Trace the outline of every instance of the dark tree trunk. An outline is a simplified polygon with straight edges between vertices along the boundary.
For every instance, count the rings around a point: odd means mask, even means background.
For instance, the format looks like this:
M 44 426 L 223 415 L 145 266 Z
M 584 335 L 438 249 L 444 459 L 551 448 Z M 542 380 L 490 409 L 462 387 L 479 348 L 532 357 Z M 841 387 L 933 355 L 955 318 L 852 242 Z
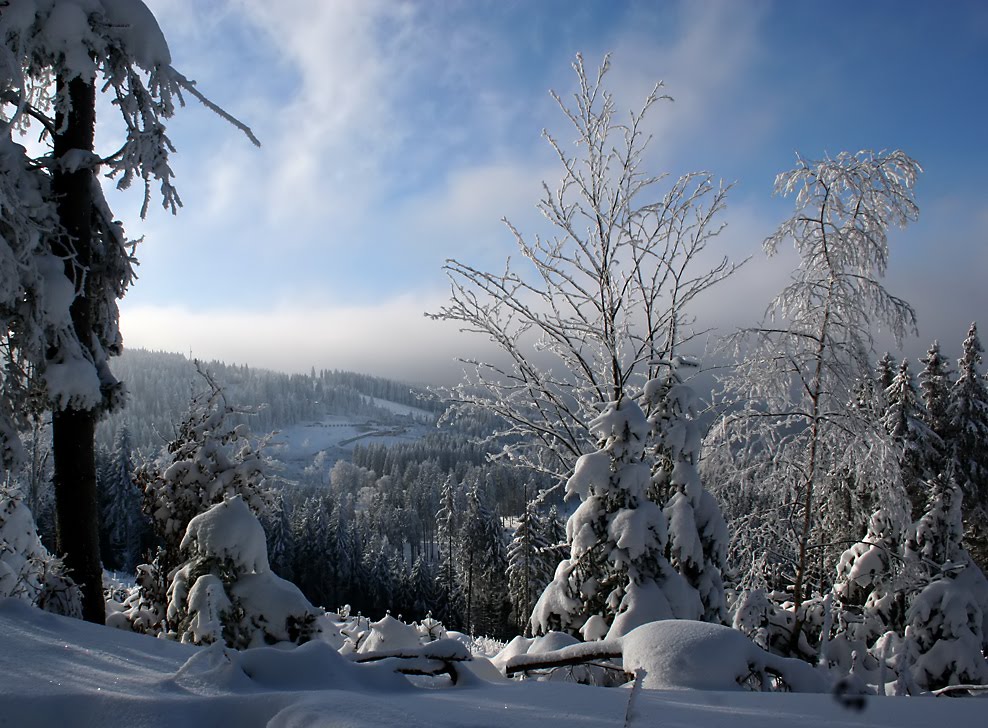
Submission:
M 64 558 L 71 577 L 81 586 L 83 597 L 83 618 L 101 625 L 105 620 L 99 541 L 94 439 L 97 414 L 95 410 L 70 408 L 53 412 L 53 451 L 57 549 Z M 54 247 L 55 253 L 65 258 L 65 272 L 76 288 L 77 295 L 71 306 L 72 322 L 79 340 L 84 347 L 90 347 L 93 335 L 93 305 L 90 279 L 87 274 L 92 263 L 93 223 L 92 170 L 86 166 L 73 172 L 60 168 L 58 162 L 71 150 L 93 151 L 95 123 L 95 88 L 93 82 L 78 78 L 67 81 L 61 76 L 57 79 L 58 99 L 55 118 L 53 189 L 57 199 L 57 210 L 64 233 Z M 63 108 L 66 89 L 71 108 Z

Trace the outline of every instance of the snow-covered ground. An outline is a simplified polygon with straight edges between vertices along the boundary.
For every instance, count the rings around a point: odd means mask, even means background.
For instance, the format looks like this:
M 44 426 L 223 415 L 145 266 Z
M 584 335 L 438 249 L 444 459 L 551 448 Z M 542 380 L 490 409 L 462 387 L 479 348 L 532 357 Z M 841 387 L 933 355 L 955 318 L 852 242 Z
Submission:
M 356 444 L 381 443 L 389 445 L 399 442 L 417 440 L 433 429 L 433 425 L 422 422 L 410 423 L 378 423 L 361 417 L 328 415 L 318 421 L 303 423 L 284 428 L 272 434 L 265 449 L 265 455 L 285 465 L 284 474 L 288 477 L 296 476 L 313 462 L 323 452 L 320 464 L 327 472 L 336 460 L 347 457 Z M 388 402 L 384 400 L 374 400 L 379 405 L 389 404 L 398 410 L 415 410 L 406 406 Z M 425 414 L 424 409 L 414 411 Z
M 434 422 L 437 418 L 436 414 L 423 409 L 374 397 L 370 397 L 371 402 L 376 406 L 400 416 L 410 416 L 418 420 L 425 422 Z
M 13 600 L 0 601 L 0 725 L 77 727 L 117 725 L 137 727 L 274 726 L 283 728 L 388 726 L 417 727 L 504 726 L 515 728 L 634 726 L 734 728 L 864 726 L 907 728 L 937 725 L 982 726 L 988 702 L 977 698 L 868 698 L 862 711 L 846 708 L 829 694 L 770 694 L 681 690 L 643 690 L 634 695 L 628 720 L 630 690 L 554 683 L 488 681 L 478 675 L 454 687 L 422 688 L 391 672 L 383 663 L 353 665 L 324 642 L 313 642 L 293 650 L 261 648 L 239 653 L 184 645 L 50 615 Z

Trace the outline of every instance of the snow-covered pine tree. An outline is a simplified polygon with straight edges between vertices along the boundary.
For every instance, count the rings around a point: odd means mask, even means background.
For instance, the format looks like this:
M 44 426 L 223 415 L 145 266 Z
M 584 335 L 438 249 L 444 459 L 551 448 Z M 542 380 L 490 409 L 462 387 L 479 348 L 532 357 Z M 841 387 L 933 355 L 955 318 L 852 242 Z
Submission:
M 508 594 L 512 605 L 514 624 L 521 630 L 526 630 L 533 605 L 535 601 L 552 578 L 552 571 L 559 560 L 549 563 L 545 558 L 549 544 L 546 540 L 546 534 L 538 499 L 534 499 L 528 502 L 519 519 L 507 551 Z
M 141 508 L 141 493 L 134 479 L 134 467 L 132 462 L 130 436 L 124 424 L 119 429 L 115 438 L 114 447 L 101 478 L 101 508 L 103 532 L 107 534 L 109 542 L 103 550 L 110 558 L 105 560 L 104 567 L 132 573 L 141 558 L 140 547 L 145 521 Z
M 919 396 L 909 366 L 909 360 L 904 358 L 884 394 L 886 405 L 883 421 L 886 429 L 900 450 L 900 471 L 902 482 L 910 499 L 912 519 L 918 518 L 924 511 L 928 498 L 926 482 L 937 473 L 929 468 L 937 461 L 943 445 L 942 441 L 928 423 L 930 416 Z
M 326 512 L 329 507 L 328 498 L 313 495 L 305 498 L 293 508 L 290 520 L 291 541 L 292 545 L 290 574 L 293 580 L 312 602 L 326 606 L 336 606 L 329 585 L 331 578 L 328 574 L 329 565 L 333 563 L 331 552 L 333 544 L 328 540 L 328 520 L 331 516 Z
M 168 591 L 167 618 L 170 636 L 183 642 L 198 644 L 224 642 L 227 646 L 239 649 L 281 642 L 304 643 L 318 633 L 320 611 L 311 605 L 295 585 L 275 575 L 270 569 L 263 527 L 241 495 L 235 495 L 213 506 L 190 521 L 181 542 L 182 552 L 189 558 L 172 574 Z
M 905 561 L 914 568 L 913 592 L 907 615 L 903 643 L 894 658 L 894 666 L 901 672 L 908 671 L 910 684 L 921 690 L 932 690 L 955 684 L 988 684 L 988 634 L 984 631 L 988 612 L 988 580 L 963 546 L 962 491 L 955 483 L 939 476 L 931 485 L 931 498 L 926 513 L 914 526 L 904 547 Z
M 921 518 L 908 529 L 903 547 L 903 554 L 906 561 L 917 566 L 929 576 L 936 576 L 945 564 L 966 564 L 970 558 L 963 545 L 964 532 L 962 512 L 963 493 L 955 482 L 946 475 L 938 475 L 930 481 L 928 503 Z
M 507 560 L 503 536 L 499 518 L 486 504 L 478 487 L 474 486 L 466 493 L 466 506 L 458 536 L 457 553 L 457 571 L 465 605 L 465 626 L 471 635 L 488 635 L 501 634 L 508 610 L 505 606 L 507 599 Z
M 268 465 L 247 425 L 234 423 L 234 416 L 242 413 L 227 404 L 220 387 L 205 371 L 200 370 L 208 389 L 192 398 L 188 414 L 179 426 L 175 439 L 168 444 L 156 461 L 147 463 L 137 471 L 136 480 L 143 493 L 143 510 L 151 518 L 152 530 L 161 544 L 150 568 L 157 586 L 151 593 L 146 590 L 143 597 L 153 603 L 161 603 L 171 572 L 183 561 L 181 544 L 188 526 L 193 518 L 228 498 L 239 494 L 256 515 L 264 515 L 271 507 L 272 497 L 267 478 Z
M 727 526 L 716 500 L 702 485 L 699 470 L 702 435 L 695 419 L 697 398 L 693 388 L 683 381 L 682 370 L 696 369 L 696 362 L 676 357 L 672 360 L 656 363 L 660 375 L 646 383 L 643 400 L 647 407 L 654 446 L 650 498 L 663 507 L 669 525 L 666 558 L 697 592 L 703 606 L 702 620 L 724 624 L 728 620 L 722 573 L 726 565 L 726 550 L 729 536 Z
M 927 422 L 935 434 L 946 444 L 949 428 L 949 417 L 950 395 L 953 380 L 949 360 L 942 355 L 938 341 L 934 340 L 925 357 L 920 358 L 923 368 L 917 377 L 920 396 L 927 413 Z M 946 462 L 930 466 L 930 472 L 941 473 L 946 471 Z
M 457 537 L 460 526 L 458 515 L 457 495 L 459 487 L 454 477 L 449 475 L 443 485 L 440 497 L 440 508 L 436 514 L 438 549 L 439 556 L 437 574 L 437 600 L 436 616 L 446 625 L 452 628 L 461 624 L 463 612 L 463 596 L 456 572 Z
M 845 672 L 862 665 L 855 665 L 854 651 L 858 651 L 856 660 L 863 660 L 878 639 L 891 629 L 901 633 L 904 626 L 904 593 L 897 588 L 894 562 L 898 559 L 901 537 L 899 526 L 884 510 L 878 509 L 871 515 L 866 535 L 843 552 L 837 566 L 836 577 L 832 590 L 833 634 L 823 635 L 826 641 L 825 656 Z
M 875 368 L 875 379 L 880 393 L 886 392 L 892 385 L 898 367 L 890 352 L 886 351 L 878 361 Z
M 273 494 L 270 508 L 266 513 L 262 522 L 267 538 L 267 547 L 269 559 L 272 568 L 287 578 L 291 578 L 291 558 L 293 534 L 288 508 L 283 492 Z
M 948 427 L 952 473 L 964 496 L 964 517 L 966 544 L 969 552 L 982 568 L 988 568 L 988 387 L 980 371 L 983 351 L 975 323 L 971 324 L 962 348 L 962 353 L 957 366 L 957 378 L 951 390 L 948 411 Z
M 152 14 L 140 0 L 38 0 L 4 7 L 0 20 L 4 59 L 0 72 L 0 197 L 5 243 L 0 270 L 0 331 L 18 366 L 0 379 L 0 467 L 6 468 L 18 453 L 15 430 L 31 370 L 44 386 L 46 399 L 53 413 L 53 447 L 58 549 L 82 589 L 84 618 L 103 623 L 104 609 L 97 525 L 98 521 L 94 441 L 98 413 L 122 403 L 122 388 L 108 368 L 106 359 L 122 350 L 116 303 L 132 282 L 133 248 L 108 207 L 96 175 L 101 170 L 123 189 L 139 179 L 146 188 L 142 216 L 150 203 L 152 183 L 159 185 L 163 204 L 174 212 L 180 204 L 168 160 L 173 147 L 164 127 L 185 92 L 239 126 L 256 142 L 251 132 L 206 100 L 191 82 L 172 68 L 169 49 Z M 95 152 L 97 90 L 109 97 L 106 107 L 117 110 L 122 128 L 102 136 L 125 143 L 113 154 Z M 14 133 L 35 131 L 42 142 L 36 155 L 14 141 Z
M 609 404 L 589 425 L 602 444 L 598 451 L 580 457 L 566 487 L 568 497 L 579 496 L 582 501 L 565 526 L 571 556 L 559 563 L 553 579 L 537 601 L 530 620 L 535 635 L 558 629 L 589 640 L 622 635 L 642 623 L 667 618 L 699 619 L 704 610 L 695 590 L 672 567 L 664 556 L 667 539 L 665 515 L 647 495 L 651 480 L 650 468 L 643 460 L 650 425 L 637 402 L 627 399 Z
M 422 553 L 414 561 L 410 577 L 410 583 L 413 599 L 411 612 L 407 616 L 411 619 L 422 620 L 432 613 L 436 600 L 436 579 L 435 562 L 426 558 Z

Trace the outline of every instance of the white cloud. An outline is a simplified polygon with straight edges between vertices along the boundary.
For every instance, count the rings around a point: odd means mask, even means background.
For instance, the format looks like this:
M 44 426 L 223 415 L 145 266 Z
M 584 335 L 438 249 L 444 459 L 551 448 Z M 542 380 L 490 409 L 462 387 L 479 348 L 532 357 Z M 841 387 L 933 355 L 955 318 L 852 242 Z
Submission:
M 264 312 L 237 310 L 195 310 L 178 306 L 141 305 L 123 309 L 120 323 L 128 346 L 160 349 L 191 354 L 196 357 L 292 372 L 308 371 L 309 367 L 346 369 L 386 376 L 406 381 L 428 383 L 452 383 L 459 380 L 462 368 L 454 359 L 469 347 L 475 351 L 482 343 L 460 334 L 454 325 L 425 318 L 424 311 L 438 309 L 444 300 L 439 294 L 398 296 L 373 305 L 341 307 L 288 305 Z

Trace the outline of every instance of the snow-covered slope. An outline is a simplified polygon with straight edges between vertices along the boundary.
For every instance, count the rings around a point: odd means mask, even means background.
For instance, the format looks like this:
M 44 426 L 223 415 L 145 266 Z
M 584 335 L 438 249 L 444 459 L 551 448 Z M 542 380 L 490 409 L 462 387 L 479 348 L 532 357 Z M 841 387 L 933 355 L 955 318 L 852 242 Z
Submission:
M 301 423 L 284 428 L 272 434 L 266 445 L 265 455 L 285 465 L 285 475 L 295 478 L 305 468 L 311 465 L 322 452 L 319 466 L 327 472 L 337 459 L 348 458 L 355 444 L 375 442 L 389 445 L 404 441 L 415 441 L 434 429 L 434 425 L 422 422 L 392 423 L 377 423 L 362 417 L 328 415 L 317 421 Z
M 427 689 L 415 686 L 379 665 L 352 665 L 324 643 L 311 643 L 291 651 L 265 647 L 241 653 L 182 645 L 46 614 L 13 600 L 0 601 L 0 726 L 51 726 L 81 728 L 112 725 L 147 728 L 218 726 L 299 728 L 322 727 L 418 727 L 503 726 L 522 728 L 624 726 L 631 692 L 626 689 L 608 689 L 556 683 L 489 683 L 475 677 L 451 688 Z M 829 695 L 736 693 L 643 690 L 634 698 L 630 726 L 703 726 L 708 728 L 871 726 L 926 728 L 931 725 L 981 725 L 987 703 L 979 699 L 870 698 L 861 713 L 844 707 Z

